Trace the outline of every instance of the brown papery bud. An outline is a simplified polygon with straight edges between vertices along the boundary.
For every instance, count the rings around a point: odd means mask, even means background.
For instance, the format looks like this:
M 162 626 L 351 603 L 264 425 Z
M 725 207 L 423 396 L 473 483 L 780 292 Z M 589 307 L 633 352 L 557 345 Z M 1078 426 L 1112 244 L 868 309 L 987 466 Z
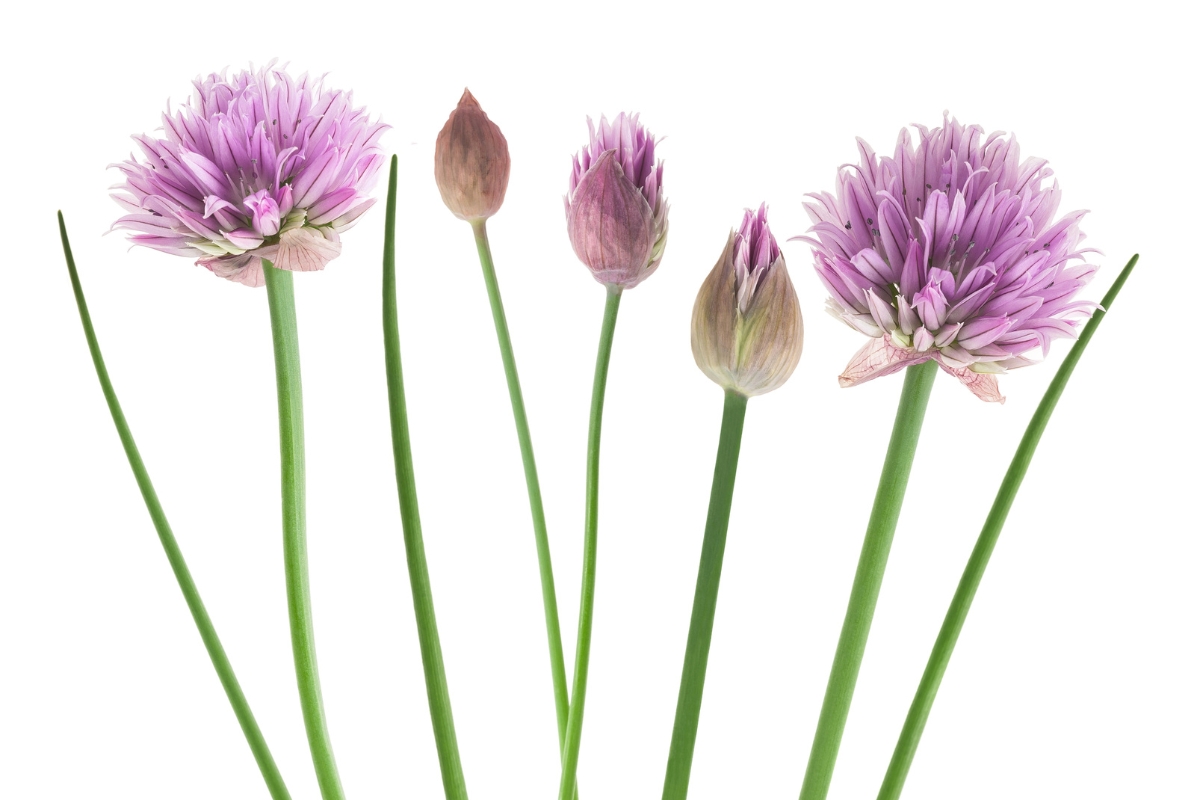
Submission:
M 489 218 L 498 211 L 503 202 L 509 178 L 510 160 L 506 140 L 500 130 L 487 116 L 469 90 L 465 90 L 457 106 L 436 139 L 434 175 L 444 203 L 460 219 L 474 221 Z

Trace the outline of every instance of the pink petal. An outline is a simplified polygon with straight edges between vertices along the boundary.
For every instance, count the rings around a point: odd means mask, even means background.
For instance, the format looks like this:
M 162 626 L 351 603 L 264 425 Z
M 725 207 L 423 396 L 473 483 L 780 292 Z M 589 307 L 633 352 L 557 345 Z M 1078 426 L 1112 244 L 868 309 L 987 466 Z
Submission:
M 909 366 L 922 363 L 933 357 L 937 360 L 941 369 L 958 379 L 978 398 L 985 401 L 1003 403 L 1005 399 L 999 392 L 998 383 L 995 375 L 977 373 L 966 367 L 950 367 L 939 351 L 918 352 L 914 350 L 895 346 L 887 335 L 873 339 L 856 354 L 839 377 L 839 385 L 844 388 L 858 385 L 877 378 L 898 372 Z
M 838 379 L 841 387 L 846 388 L 858 385 L 877 378 L 895 373 L 909 366 L 927 361 L 935 355 L 931 352 L 921 353 L 893 345 L 886 335 L 884 337 L 873 339 L 854 356 Z
M 198 188 L 211 195 L 218 195 L 228 190 L 226 177 L 212 161 L 197 153 L 185 150 L 181 155 L 182 161 L 190 168 L 191 176 Z
M 217 195 L 207 195 L 204 199 L 205 204 L 203 216 L 207 218 L 213 215 L 214 212 L 220 209 L 232 209 L 236 211 L 236 207 L 232 204 Z
M 263 272 L 262 260 L 256 257 L 252 259 L 250 263 L 240 271 L 240 273 L 231 279 L 251 288 L 256 288 L 265 286 L 265 276 Z
M 273 262 L 276 268 L 295 271 L 313 271 L 323 269 L 327 263 L 340 255 L 340 239 L 337 233 L 331 229 L 304 226 L 286 231 L 280 236 L 277 259 Z
M 375 204 L 375 198 L 360 198 L 361 201 L 354 205 L 347 211 L 330 223 L 330 226 L 339 233 L 350 228 L 357 222 L 358 218 Z
M 309 208 L 306 220 L 310 225 L 324 225 L 330 223 L 344 214 L 352 208 L 358 200 L 358 189 L 353 186 L 347 186 L 328 193 Z
M 226 232 L 225 237 L 235 246 L 243 250 L 252 250 L 260 246 L 263 242 L 263 237 L 252 230 L 243 228 Z
M 307 163 L 292 184 L 295 197 L 295 205 L 304 208 L 311 206 L 326 192 L 340 165 L 339 151 L 334 147 L 317 156 L 315 160 Z
M 265 285 L 261 258 L 257 255 L 244 254 L 240 256 L 229 256 L 205 258 L 198 260 L 196 264 L 206 268 L 219 277 L 254 288 Z M 272 248 L 264 248 L 257 253 L 264 253 Z
M 189 256 L 196 255 L 198 251 L 194 248 L 186 244 L 185 240 L 174 236 L 159 236 L 148 234 L 138 234 L 130 237 L 130 241 L 134 244 L 148 247 L 163 252 L 176 255 Z
M 976 351 L 980 348 L 990 344 L 1013 327 L 1015 320 L 1005 317 L 978 317 L 964 323 L 958 335 L 957 345 L 968 351 Z
M 897 328 L 896 309 L 884 300 L 874 291 L 868 289 L 863 291 L 873 320 L 881 329 L 889 333 L 894 332 Z
M 1006 401 L 1004 396 L 1000 394 L 996 374 L 984 374 L 975 372 L 967 368 L 953 369 L 941 363 L 941 367 L 944 371 L 957 378 L 978 398 L 987 402 L 997 402 L 1002 404 Z

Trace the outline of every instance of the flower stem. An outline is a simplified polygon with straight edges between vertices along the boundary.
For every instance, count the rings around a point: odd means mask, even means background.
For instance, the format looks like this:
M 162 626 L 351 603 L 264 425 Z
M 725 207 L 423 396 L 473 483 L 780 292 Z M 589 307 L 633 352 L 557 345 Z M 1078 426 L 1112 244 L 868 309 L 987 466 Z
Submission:
M 931 360 L 906 368 L 904 384 L 838 643 L 836 650 L 800 795 L 801 800 L 823 800 L 827 795 L 866 644 L 933 382 L 938 370 L 937 361 Z
M 599 464 L 602 416 L 608 369 L 622 288 L 609 284 L 596 361 L 589 423 L 586 488 L 584 554 L 575 663 L 566 737 L 563 749 L 559 800 L 571 800 L 576 788 L 576 775 L 584 713 L 590 652 L 597 552 Z
M 1044 431 L 1074 369 L 1097 328 L 1137 262 L 1138 256 L 1134 254 L 1101 302 L 1102 308 L 1094 313 L 1048 387 L 1024 434 L 1002 483 L 961 578 L 936 640 L 904 724 L 878 795 L 879 800 L 893 800 L 899 798 L 939 687 L 1000 533 Z
M 560 753 L 565 739 L 569 706 L 562 642 L 551 556 L 539 482 L 527 417 L 505 314 L 486 231 L 486 220 L 480 219 L 472 224 L 501 352 L 523 462 L 537 551 L 559 737 Z
M 407 563 L 431 719 L 446 798 L 450 800 L 466 800 L 467 792 L 459 754 L 424 548 L 411 450 L 401 359 L 396 297 L 395 256 L 395 222 L 398 159 L 393 155 L 390 169 L 386 210 L 382 297 L 386 374 L 396 478 Z
M 326 726 L 318 672 L 309 589 L 305 512 L 305 464 L 301 373 L 292 272 L 274 268 L 265 258 L 263 264 L 271 322 L 276 374 L 280 434 L 281 482 L 285 577 L 293 655 L 302 711 L 315 771 L 324 800 L 341 800 L 344 796 Z
M 58 220 L 63 249 L 73 290 L 85 336 L 98 378 L 120 440 L 167 558 L 208 654 L 273 800 L 290 800 L 290 796 L 220 641 L 166 517 L 111 383 L 94 329 L 73 257 L 63 216 L 59 211 Z
M 748 398 L 733 390 L 726 390 L 724 409 L 699 568 L 663 793 L 663 800 L 684 800 L 687 796 L 710 646 L 740 447 Z

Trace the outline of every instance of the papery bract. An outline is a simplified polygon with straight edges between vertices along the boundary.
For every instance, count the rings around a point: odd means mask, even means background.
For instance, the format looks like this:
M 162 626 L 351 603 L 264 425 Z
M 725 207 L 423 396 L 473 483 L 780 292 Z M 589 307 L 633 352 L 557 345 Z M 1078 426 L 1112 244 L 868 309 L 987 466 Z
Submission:
M 639 122 L 637 114 L 627 115 L 622 112 L 610 123 L 602 115 L 599 129 L 588 119 L 590 142 L 574 159 L 568 194 L 564 198 L 570 239 L 577 255 L 592 272 L 596 280 L 604 284 L 632 288 L 654 272 L 661 261 L 666 242 L 668 205 L 662 193 L 662 160 L 655 160 L 655 140 Z
M 456 109 L 452 112 L 436 140 L 434 170 L 437 184 L 444 203 L 458 218 L 469 221 L 491 218 L 503 204 L 509 178 L 510 159 L 506 140 L 498 126 L 491 121 L 469 90 L 465 90 Z
M 757 211 L 747 209 L 739 229 L 731 232 L 722 255 L 703 283 L 694 305 L 691 333 L 692 350 L 697 364 L 706 375 L 723 388 L 736 391 L 748 397 L 766 393 L 782 386 L 797 366 L 803 347 L 803 323 L 799 303 L 778 245 L 767 224 L 766 207 L 764 203 Z
M 804 240 L 812 245 L 817 273 L 831 294 L 827 309 L 853 328 L 873 338 L 852 360 L 839 381 L 847 387 L 932 359 L 983 399 L 1003 401 L 994 374 L 1033 363 L 1027 353 L 1037 347 L 1044 355 L 1053 339 L 1076 334 L 1076 326 L 1096 305 L 1072 299 L 1079 288 L 1088 282 L 1097 268 L 1082 261 L 1080 220 L 1086 212 L 1076 210 L 1055 221 L 1061 193 L 1057 183 L 1043 185 L 1053 173 L 1040 158 L 1021 160 L 1016 140 L 999 132 L 985 136 L 979 125 L 964 126 L 946 116 L 942 129 L 917 126 L 921 140 L 914 145 L 907 130 L 901 130 L 894 157 L 879 157 L 860 139 L 861 164 L 840 169 L 837 194 L 810 194 L 818 202 L 805 204 L 814 225 Z
M 262 259 L 286 270 L 319 270 L 340 253 L 340 233 L 348 229 L 375 201 L 367 195 L 384 160 L 377 141 L 387 126 L 369 120 L 364 109 L 353 107 L 351 93 L 327 89 L 304 74 L 297 79 L 270 65 L 257 71 L 243 71 L 228 79 L 223 72 L 194 81 L 194 97 L 178 111 L 164 113 L 164 138 L 136 135 L 144 161 L 131 159 L 116 166 L 127 179 L 112 196 L 127 212 L 112 227 L 134 231 L 131 242 L 169 253 L 197 257 L 197 262 L 219 276 L 251 286 L 263 286 Z

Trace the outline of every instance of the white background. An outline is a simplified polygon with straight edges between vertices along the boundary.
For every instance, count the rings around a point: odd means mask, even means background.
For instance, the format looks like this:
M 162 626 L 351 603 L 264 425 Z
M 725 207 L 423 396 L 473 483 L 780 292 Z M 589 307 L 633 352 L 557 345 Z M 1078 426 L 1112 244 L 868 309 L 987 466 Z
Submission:
M 267 796 L 147 519 L 93 374 L 58 246 L 54 210 L 64 210 L 107 363 L 147 464 L 212 616 L 295 799 L 317 797 L 292 675 L 281 560 L 274 380 L 265 292 L 223 282 L 184 259 L 128 247 L 122 234 L 103 235 L 120 210 L 106 195 L 135 133 L 156 131 L 167 100 L 185 100 L 195 75 L 279 58 L 347 90 L 393 127 L 383 145 L 400 156 L 400 317 L 422 518 L 466 781 L 474 798 L 553 798 L 558 780 L 555 724 L 532 533 L 500 360 L 469 228 L 443 209 L 432 179 L 433 140 L 466 84 L 507 135 L 514 165 L 506 204 L 489 225 L 541 467 L 569 661 L 578 596 L 587 406 L 604 293 L 572 255 L 561 208 L 572 154 L 586 141 L 585 116 L 637 110 L 661 143 L 672 232 L 660 271 L 622 302 L 605 413 L 598 590 L 591 680 L 579 773 L 584 798 L 656 798 L 661 788 L 720 419 L 721 394 L 693 365 L 687 337 L 693 296 L 744 208 L 767 200 L 779 239 L 805 232 L 803 193 L 833 188 L 837 165 L 857 159 L 855 135 L 888 154 L 904 124 L 940 125 L 943 108 L 969 123 L 1016 132 L 1024 154 L 1049 157 L 1064 190 L 1063 210 L 1091 208 L 1084 227 L 1103 267 L 1085 297 L 1097 301 L 1133 251 L 1143 259 L 1068 387 L 1011 515 L 944 683 L 907 785 L 906 798 L 1197 797 L 1195 402 L 1193 351 L 1195 72 L 1189 21 L 1157 2 L 1126 4 L 1117 12 L 1057 3 L 739 4 L 712 11 L 624 2 L 513 9 L 502 4 L 366 7 L 299 2 L 253 6 L 178 3 L 23 7 L 5 23 L 5 281 L 0 287 L 0 772 L 6 798 L 254 798 Z M 807 322 L 806 354 L 785 388 L 750 402 L 693 778 L 692 799 L 796 797 L 902 379 L 839 391 L 834 377 L 864 339 L 828 317 L 806 245 L 783 244 Z M 308 443 L 312 600 L 330 731 L 348 798 L 441 796 L 405 568 L 388 433 L 379 311 L 382 204 L 344 237 L 344 254 L 322 273 L 297 276 Z M 830 797 L 873 798 L 945 607 L 1021 432 L 1068 347 L 1058 342 L 1046 363 L 1000 379 L 1008 404 L 988 406 L 939 375 Z

